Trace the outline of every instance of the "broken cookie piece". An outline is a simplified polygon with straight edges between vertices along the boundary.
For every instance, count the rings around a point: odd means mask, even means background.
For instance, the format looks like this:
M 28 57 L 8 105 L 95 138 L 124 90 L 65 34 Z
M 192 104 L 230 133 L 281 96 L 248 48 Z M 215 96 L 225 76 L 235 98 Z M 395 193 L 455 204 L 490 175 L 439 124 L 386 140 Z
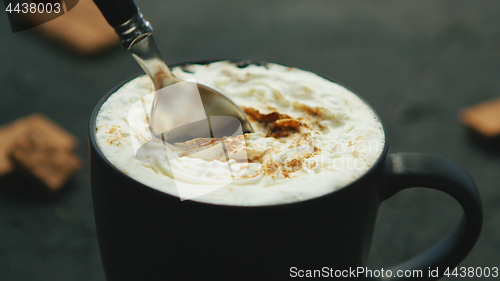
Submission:
M 53 191 L 59 190 L 74 173 L 76 171 L 81 167 L 81 160 L 75 155 L 73 153 L 58 149 L 50 145 L 50 141 L 44 140 L 49 145 L 44 145 L 41 141 L 30 138 L 23 141 L 14 147 L 11 158 L 18 168 L 20 168 L 32 175 L 48 188 Z
M 460 117 L 462 123 L 486 137 L 491 138 L 498 136 L 500 136 L 500 99 L 487 102 L 471 107 L 464 109 L 461 113 Z
M 26 130 L 27 126 L 26 122 L 27 117 L 23 117 L 9 124 L 0 128 L 0 177 L 6 175 L 14 171 L 14 166 L 12 162 L 9 158 L 11 152 L 13 147 L 18 139 L 22 136 Z
M 33 114 L 29 116 L 21 118 L 0 129 L 0 176 L 5 176 L 15 171 L 20 171 L 29 173 L 32 177 L 26 178 L 34 178 L 45 186 L 47 189 L 52 191 L 59 190 L 66 182 L 81 166 L 81 159 L 71 151 L 78 145 L 76 138 L 46 117 L 40 114 Z
M 41 147 L 53 148 L 54 149 L 66 151 L 70 151 L 76 148 L 77 144 L 76 138 L 61 127 L 46 117 L 40 114 L 35 113 L 30 115 L 28 119 L 26 120 L 27 124 L 27 129 L 25 134 L 23 134 L 24 138 L 21 140 L 25 141 L 29 139 L 36 142 L 36 146 Z
M 31 12 L 22 14 L 23 20 L 32 26 L 37 26 L 33 29 L 67 48 L 70 51 L 83 56 L 88 56 L 97 54 L 115 47 L 119 45 L 118 37 L 113 28 L 108 24 L 95 4 L 90 0 L 80 0 L 76 6 L 69 8 L 66 3 L 67 12 L 60 16 L 54 19 L 54 13 L 35 13 Z

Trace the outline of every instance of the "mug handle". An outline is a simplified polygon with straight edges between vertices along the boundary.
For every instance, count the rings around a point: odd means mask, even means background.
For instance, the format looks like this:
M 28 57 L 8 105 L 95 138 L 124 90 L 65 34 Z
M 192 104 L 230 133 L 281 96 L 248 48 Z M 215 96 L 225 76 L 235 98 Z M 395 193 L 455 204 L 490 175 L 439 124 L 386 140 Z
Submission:
M 385 183 L 381 191 L 381 201 L 385 200 L 402 190 L 414 187 L 427 187 L 447 193 L 461 204 L 464 214 L 457 228 L 447 237 L 429 250 L 406 262 L 391 268 L 394 277 L 389 278 L 375 279 L 376 280 L 412 280 L 411 276 L 408 278 L 395 276 L 398 270 L 422 270 L 424 277 L 414 278 L 413 280 L 436 280 L 442 277 L 447 267 L 451 271 L 467 256 L 474 246 L 481 232 L 483 216 L 480 196 L 474 182 L 468 173 L 456 163 L 440 156 L 418 153 L 397 153 L 389 155 L 386 161 Z M 432 271 L 438 268 L 437 277 L 429 276 L 429 267 Z

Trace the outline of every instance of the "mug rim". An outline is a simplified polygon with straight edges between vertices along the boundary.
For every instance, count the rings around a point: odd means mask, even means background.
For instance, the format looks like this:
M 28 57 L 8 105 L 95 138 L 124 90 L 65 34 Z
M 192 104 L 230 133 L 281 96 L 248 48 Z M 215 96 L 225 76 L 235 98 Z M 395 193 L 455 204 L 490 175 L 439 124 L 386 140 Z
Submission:
M 298 201 L 259 205 L 231 205 L 219 204 L 212 202 L 207 202 L 192 200 L 186 200 L 193 204 L 204 204 L 228 207 L 271 207 L 295 204 L 318 199 L 333 195 L 354 186 L 359 182 L 373 173 L 384 161 L 388 152 L 388 142 L 385 127 L 379 115 L 371 105 L 364 98 L 345 86 L 321 74 L 315 72 L 309 71 L 329 81 L 337 84 L 345 88 L 364 102 L 372 111 L 380 123 L 384 136 L 384 146 L 378 158 L 368 170 L 358 178 L 346 185 L 337 189 L 321 195 L 307 199 Z M 179 199 L 179 197 L 156 189 L 145 184 L 129 176 L 115 166 L 103 153 L 96 139 L 96 120 L 102 106 L 112 94 L 119 90 L 122 86 L 136 78 L 146 74 L 142 73 L 128 78 L 115 86 L 102 97 L 93 109 L 89 123 L 89 131 L 88 135 L 90 148 L 94 150 L 102 160 L 121 176 L 127 179 L 137 183 L 141 186 L 157 192 L 173 199 Z M 229 59 L 216 59 L 214 60 L 201 60 L 172 64 L 169 68 L 178 67 L 183 67 L 189 65 L 198 64 L 202 65 L 212 63 L 224 61 L 235 63 L 238 67 L 243 68 L 250 65 L 264 66 L 268 64 L 275 64 L 287 67 L 293 67 L 286 65 L 264 61 Z M 301 70 L 308 71 L 300 68 Z

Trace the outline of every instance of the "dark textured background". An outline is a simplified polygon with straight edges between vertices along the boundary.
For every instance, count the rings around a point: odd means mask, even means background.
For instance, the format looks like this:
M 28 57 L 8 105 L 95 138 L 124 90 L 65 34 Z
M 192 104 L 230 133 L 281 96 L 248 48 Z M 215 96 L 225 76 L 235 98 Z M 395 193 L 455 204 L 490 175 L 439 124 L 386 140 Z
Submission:
M 457 120 L 460 109 L 485 100 L 500 97 L 500 2 L 496 0 L 412 1 L 397 0 L 375 1 L 248 1 L 212 0 L 156 1 L 136 0 L 155 30 L 155 37 L 169 64 L 204 59 L 231 58 L 262 60 L 295 66 L 331 77 L 361 95 L 376 109 L 384 123 L 390 142 L 390 152 L 409 151 L 433 153 L 452 159 L 468 170 L 478 185 L 484 204 L 485 215 L 483 232 L 475 248 L 461 266 L 487 267 L 500 266 L 500 153 L 473 140 Z M 129 54 L 119 48 L 93 58 L 81 58 L 50 42 L 31 30 L 12 34 L 7 17 L 2 10 L 0 14 L 0 123 L 5 123 L 35 111 L 44 113 L 75 134 L 81 142 L 78 152 L 85 160 L 84 168 L 59 196 L 48 199 L 33 198 L 0 188 L 0 280 L 49 280 L 53 281 L 104 280 L 97 245 L 92 209 L 88 163 L 87 124 L 94 105 L 111 87 L 142 71 Z M 462 212 L 460 206 L 449 197 L 438 192 L 421 189 L 403 191 L 381 206 L 369 264 L 374 269 L 391 265 L 415 255 L 447 235 L 457 224 Z

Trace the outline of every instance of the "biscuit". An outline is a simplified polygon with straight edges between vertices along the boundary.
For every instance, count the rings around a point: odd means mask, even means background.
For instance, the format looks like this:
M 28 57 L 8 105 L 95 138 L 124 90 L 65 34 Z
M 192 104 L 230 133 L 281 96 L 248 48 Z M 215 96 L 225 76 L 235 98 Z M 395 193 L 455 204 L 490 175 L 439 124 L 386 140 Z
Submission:
M 77 146 L 77 141 L 75 137 L 46 117 L 37 113 L 21 118 L 1 128 L 0 129 L 0 176 L 5 176 L 12 173 L 17 169 L 26 171 L 37 179 L 50 190 L 57 190 L 61 188 L 71 175 L 81 167 L 81 159 L 71 151 Z
M 40 147 L 40 145 L 46 147 L 55 148 L 59 150 L 70 151 L 74 149 L 77 145 L 77 141 L 75 137 L 69 133 L 64 129 L 43 115 L 36 113 L 29 115 L 25 122 L 27 123 L 27 127 L 26 131 L 24 135 L 29 134 L 33 141 L 42 142 L 47 142 L 44 144 L 37 145 Z
M 108 24 L 92 0 L 80 0 L 76 6 L 66 13 L 55 19 L 45 22 L 47 17 L 54 16 L 49 14 L 30 13 L 25 15 L 24 19 L 32 24 L 43 23 L 34 28 L 45 36 L 57 42 L 66 47 L 71 51 L 81 55 L 93 55 L 118 45 L 118 37 L 111 26 Z
M 56 144 L 60 140 L 54 139 L 52 134 L 44 134 L 45 130 L 38 128 L 32 128 L 18 140 L 11 153 L 10 158 L 15 163 L 17 167 L 31 174 L 52 191 L 59 190 L 66 182 L 81 166 L 81 161 L 79 157 L 75 155 L 70 151 L 63 149 L 59 149 Z
M 27 125 L 26 120 L 30 117 L 25 117 L 17 120 L 9 124 L 0 128 L 0 176 L 8 174 L 14 170 L 14 166 L 12 162 L 9 158 L 11 152 L 17 141 L 27 129 Z
M 467 108 L 462 111 L 460 115 L 461 122 L 465 125 L 476 131 L 485 137 L 492 138 L 500 135 L 500 99 L 497 99 Z

